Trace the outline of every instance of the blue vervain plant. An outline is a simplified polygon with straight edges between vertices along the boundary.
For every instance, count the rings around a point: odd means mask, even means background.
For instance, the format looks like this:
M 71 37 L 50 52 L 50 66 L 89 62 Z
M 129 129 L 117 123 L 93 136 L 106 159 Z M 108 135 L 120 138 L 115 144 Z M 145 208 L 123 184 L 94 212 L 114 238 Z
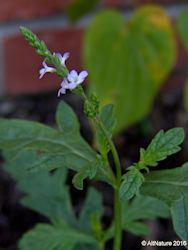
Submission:
M 25 250 L 39 250 L 43 249 L 48 250 L 56 249 L 69 250 L 104 250 L 106 242 L 113 237 L 113 250 L 120 250 L 122 243 L 122 229 L 138 235 L 144 235 L 149 233 L 149 228 L 143 223 L 142 219 L 161 217 L 166 218 L 171 214 L 175 231 L 182 240 L 182 244 L 186 247 L 188 238 L 188 163 L 175 169 L 151 171 L 149 167 L 156 167 L 158 162 L 179 151 L 179 145 L 184 141 L 184 132 L 182 128 L 174 128 L 167 131 L 160 130 L 146 149 L 141 148 L 139 161 L 126 169 L 126 173 L 122 173 L 121 165 L 118 153 L 112 139 L 112 134 L 116 121 L 114 114 L 114 106 L 109 104 L 100 109 L 99 101 L 95 94 L 86 95 L 81 85 L 88 74 L 85 70 L 78 74 L 75 70 L 69 71 L 64 63 L 70 54 L 66 52 L 63 56 L 58 53 L 51 53 L 43 42 L 27 28 L 21 27 L 21 31 L 25 38 L 38 54 L 44 58 L 43 67 L 40 71 L 40 78 L 47 72 L 54 73 L 63 78 L 58 95 L 65 94 L 67 90 L 71 90 L 82 98 L 84 102 L 84 113 L 92 122 L 96 132 L 96 138 L 98 145 L 98 153 L 93 150 L 80 135 L 78 121 L 72 109 L 65 102 L 60 101 L 56 114 L 56 119 L 59 131 L 37 122 L 12 119 L 0 119 L 0 148 L 4 150 L 4 157 L 8 160 L 4 168 L 10 172 L 17 181 L 19 187 L 25 194 L 22 200 L 22 204 L 50 218 L 51 224 L 41 223 L 23 235 L 19 243 L 19 248 Z M 69 190 L 66 184 L 67 168 L 77 171 L 72 181 L 73 185 L 79 190 L 83 190 L 83 182 L 87 177 L 108 183 L 114 189 L 114 217 L 109 228 L 104 231 L 101 221 L 103 215 L 102 198 L 98 191 L 93 188 L 89 188 L 86 198 L 85 205 L 77 219 L 73 213 Z M 111 151 L 116 171 L 114 172 L 108 157 Z M 52 175 L 48 172 L 55 169 Z

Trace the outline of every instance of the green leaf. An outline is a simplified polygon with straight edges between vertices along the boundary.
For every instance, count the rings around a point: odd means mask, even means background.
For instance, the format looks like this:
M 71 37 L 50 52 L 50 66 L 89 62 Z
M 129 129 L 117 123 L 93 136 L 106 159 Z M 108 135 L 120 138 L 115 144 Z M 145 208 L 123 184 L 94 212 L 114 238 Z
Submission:
M 78 131 L 80 130 L 80 126 L 77 118 L 74 112 L 70 106 L 64 102 L 62 101 L 61 100 L 57 108 L 56 115 L 56 121 L 60 130 L 67 136 L 71 136 L 72 137 L 73 135 L 76 136 L 81 133 Z
M 133 221 L 129 224 L 129 221 L 127 224 L 125 228 L 125 230 L 130 232 L 131 233 L 135 235 L 141 236 L 150 234 L 151 232 L 150 228 L 148 228 L 148 226 L 141 222 Z
M 67 174 L 67 170 L 63 168 L 55 170 L 52 174 L 44 172 L 40 173 L 32 173 L 27 171 L 27 166 L 35 162 L 38 156 L 35 152 L 31 151 L 24 151 L 18 154 L 16 158 L 12 161 L 9 160 L 12 152 L 8 151 L 4 152 L 4 156 L 7 160 L 7 163 L 5 165 L 5 170 L 9 172 L 13 176 L 17 182 L 18 188 L 23 191 L 25 195 L 21 200 L 21 203 L 25 206 L 49 218 L 55 225 L 61 223 L 66 223 L 70 226 L 78 230 L 83 232 L 92 234 L 92 230 L 91 225 L 92 221 L 92 217 L 94 213 L 99 212 L 101 217 L 103 212 L 102 207 L 102 199 L 100 194 L 93 188 L 89 188 L 86 199 L 85 204 L 82 211 L 79 216 L 79 218 L 77 221 L 73 212 L 69 190 L 69 188 L 65 185 Z M 79 246 L 84 250 L 98 250 L 97 244 L 93 243 L 77 243 L 74 248 L 74 250 L 78 250 Z
M 137 10 L 134 14 L 130 22 L 126 23 L 118 12 L 111 10 L 102 11 L 96 16 L 86 32 L 84 42 L 84 55 L 85 63 L 88 69 L 90 77 L 89 92 L 95 92 L 99 98 L 102 106 L 108 103 L 115 103 L 115 116 L 117 119 L 116 133 L 141 119 L 147 114 L 151 107 L 154 98 L 159 88 L 171 70 L 174 64 L 176 55 L 176 46 L 171 24 L 169 19 L 162 8 L 154 6 L 145 6 Z
M 141 148 L 140 153 L 140 162 L 147 166 L 157 166 L 157 162 L 166 159 L 166 157 L 177 152 L 181 149 L 178 145 L 182 143 L 184 139 L 184 130 L 181 128 L 173 128 L 164 133 L 164 131 L 160 130 L 154 138 L 146 150 L 145 150 Z
M 105 106 L 104 106 L 102 110 L 101 109 L 100 117 L 101 121 L 103 124 L 105 128 L 110 136 L 110 137 L 112 136 L 112 132 L 114 128 L 116 123 L 116 119 L 114 117 L 114 106 L 113 104 L 109 104 Z M 97 140 L 99 143 L 99 149 L 102 154 L 106 155 L 110 149 L 108 142 L 105 135 L 104 134 L 99 125 L 97 125 L 96 136 L 97 136 Z
M 142 186 L 140 190 L 142 194 L 157 198 L 163 201 L 168 205 L 170 209 L 175 230 L 179 237 L 183 240 L 188 239 L 187 231 L 188 225 L 187 203 L 188 195 L 188 182 L 187 178 L 188 174 L 188 162 L 181 167 L 169 170 L 154 171 L 144 175 L 145 181 Z
M 36 161 L 37 155 L 35 152 L 27 151 L 23 151 L 12 161 L 6 163 L 4 167 L 6 171 L 8 171 L 14 177 L 17 182 L 18 188 L 25 193 L 25 196 L 21 199 L 21 203 L 25 206 L 36 211 L 51 219 L 52 221 L 60 218 L 64 220 L 71 225 L 75 226 L 77 223 L 72 210 L 71 200 L 69 192 L 69 188 L 65 185 L 66 175 L 67 177 L 67 172 L 65 168 L 57 169 L 53 175 L 46 173 L 31 173 L 27 171 L 27 165 L 29 165 Z M 6 156 L 9 157 L 10 153 Z
M 139 193 L 140 186 L 141 186 L 144 179 L 143 175 L 140 172 L 140 171 L 135 168 L 136 169 L 133 169 L 129 170 L 126 174 L 122 176 L 123 180 L 123 181 L 120 187 L 120 199 L 123 199 L 127 200 L 131 199 L 134 195 Z
M 172 202 L 178 201 L 182 195 L 186 197 L 188 197 L 188 182 L 187 178 L 188 174 L 188 162 L 181 167 L 175 168 L 176 169 L 165 170 L 153 171 L 144 175 L 145 179 L 140 191 L 145 195 L 152 196 L 164 201 L 165 202 L 170 206 L 174 203 Z
M 158 217 L 165 218 L 169 217 L 169 210 L 167 205 L 163 202 L 155 198 L 141 195 L 137 195 L 139 196 L 134 197 L 132 201 L 124 200 L 123 199 L 122 206 L 122 224 L 123 230 L 127 231 L 136 235 L 147 235 L 150 231 L 150 230 L 143 222 L 143 220 L 148 219 L 155 219 Z M 113 237 L 114 224 L 112 224 L 110 228 L 107 231 L 105 237 L 106 240 L 111 238 L 112 237 Z
M 88 164 L 81 168 L 78 172 L 73 178 L 72 182 L 76 189 L 83 190 L 83 182 L 88 176 L 90 179 L 94 179 L 92 178 L 96 177 L 96 179 L 100 179 L 103 175 L 103 174 L 102 170 L 103 166 L 101 163 L 101 159 L 99 158 L 96 159 L 96 160 L 91 163 Z M 97 174 L 98 171 L 98 176 Z
M 79 228 L 83 231 L 88 233 L 90 232 L 91 234 L 92 230 L 92 226 L 91 223 L 94 215 L 97 211 L 100 219 L 102 217 L 103 211 L 102 198 L 100 193 L 93 188 L 89 188 L 83 209 L 82 210 L 79 217 Z
M 41 124 L 37 122 L 26 121 L 22 120 L 6 119 L 0 119 L 0 148 L 3 149 L 26 150 L 38 150 L 52 154 L 56 154 L 62 157 L 63 166 L 69 167 L 75 170 L 78 170 L 84 165 L 91 162 L 96 159 L 96 154 L 84 140 L 81 136 L 75 136 L 74 134 L 70 134 L 70 136 L 66 136 L 66 134 L 62 132 Z M 46 159 L 43 160 L 46 161 Z
M 41 153 L 32 164 L 28 166 L 27 170 L 34 172 L 37 172 L 50 171 L 57 168 L 61 168 L 61 167 L 65 168 L 68 166 L 69 166 L 69 168 L 74 170 L 75 168 L 73 164 L 73 166 L 69 164 L 65 161 L 64 162 L 64 157 L 55 153 L 49 154 L 51 153 Z
M 171 208 L 171 211 L 173 224 L 175 231 L 182 240 L 184 240 L 188 241 L 188 198 L 184 197 L 181 197 L 180 200 L 176 201 Z
M 83 190 L 83 180 L 88 177 L 87 168 L 88 170 L 87 166 L 85 167 L 84 167 L 76 174 L 74 176 L 72 180 L 72 182 L 75 188 L 77 188 L 79 190 Z
M 74 0 L 71 4 L 70 3 L 65 11 L 69 17 L 69 18 L 72 22 L 76 22 L 78 20 L 83 16 L 89 12 L 99 1 L 100 0 L 91 0 L 87 1 L 83 0 Z
M 179 33 L 181 39 L 186 50 L 188 51 L 188 33 L 187 29 L 188 25 L 188 9 L 185 9 L 179 16 L 177 20 L 177 29 Z
M 39 250 L 43 249 L 48 250 L 56 249 L 63 250 L 73 250 L 75 245 L 78 243 L 95 243 L 95 239 L 91 236 L 80 232 L 70 227 L 66 224 L 62 222 L 59 226 L 55 226 L 47 224 L 39 224 L 33 229 L 26 233 L 19 242 L 19 249 L 22 250 L 34 250 L 32 249 Z

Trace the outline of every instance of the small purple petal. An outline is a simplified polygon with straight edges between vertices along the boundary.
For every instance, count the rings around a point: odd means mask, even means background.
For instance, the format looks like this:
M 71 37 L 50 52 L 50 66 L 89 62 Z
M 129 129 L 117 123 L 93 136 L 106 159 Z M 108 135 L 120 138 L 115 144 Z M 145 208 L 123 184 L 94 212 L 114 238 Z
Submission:
M 41 79 L 44 75 L 46 72 L 45 68 L 43 68 L 39 70 L 39 75 L 40 73 L 39 79 Z
M 65 52 L 63 56 L 59 53 L 56 53 L 56 54 L 58 57 L 61 63 L 61 65 L 65 66 L 65 61 L 66 61 L 70 54 L 69 52 Z
M 42 64 L 44 67 L 44 68 L 48 67 L 45 61 L 45 59 L 42 63 Z
M 81 71 L 79 75 L 79 78 L 85 79 L 88 75 L 88 73 L 85 69 L 84 71 Z
M 61 87 L 58 91 L 58 97 L 62 94 L 66 94 L 66 89 L 62 87 L 62 89 Z
M 69 52 L 65 52 L 63 56 L 64 61 L 67 60 L 70 55 L 70 53 Z
M 71 90 L 77 87 L 77 84 L 72 82 L 73 83 L 69 83 L 69 85 L 68 85 L 70 90 Z
M 61 83 L 61 87 L 69 89 L 67 88 L 69 88 L 67 79 L 65 77 Z
M 78 76 L 78 72 L 77 74 L 76 70 L 72 70 L 68 75 L 67 77 L 68 79 L 71 83 L 75 81 L 75 78 L 79 77 Z

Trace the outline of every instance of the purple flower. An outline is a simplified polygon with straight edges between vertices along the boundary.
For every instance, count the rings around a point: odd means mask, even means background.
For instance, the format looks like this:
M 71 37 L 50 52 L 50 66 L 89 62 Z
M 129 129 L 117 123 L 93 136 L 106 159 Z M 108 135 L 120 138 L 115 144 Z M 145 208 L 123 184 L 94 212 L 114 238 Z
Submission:
M 77 70 L 73 70 L 68 74 L 67 78 L 69 81 L 68 85 L 70 90 L 71 90 L 75 88 L 84 81 L 87 76 L 88 76 L 88 72 L 84 70 L 85 71 L 81 71 L 79 75 L 78 74 L 76 71 Z
M 58 92 L 58 96 L 59 98 L 60 94 L 66 94 L 66 89 L 69 89 L 68 82 L 66 78 L 65 77 L 61 84 L 61 87 Z
M 44 74 L 48 72 L 52 72 L 56 71 L 56 69 L 52 67 L 47 66 L 46 62 L 44 60 L 42 63 L 44 67 L 45 68 L 40 69 L 39 73 L 40 73 L 39 79 L 40 78 L 41 79 L 44 75 Z
M 70 54 L 69 52 L 65 52 L 63 55 L 63 57 L 60 53 L 56 53 L 56 54 L 58 57 L 60 61 L 62 66 L 65 66 L 65 62 L 68 58 Z

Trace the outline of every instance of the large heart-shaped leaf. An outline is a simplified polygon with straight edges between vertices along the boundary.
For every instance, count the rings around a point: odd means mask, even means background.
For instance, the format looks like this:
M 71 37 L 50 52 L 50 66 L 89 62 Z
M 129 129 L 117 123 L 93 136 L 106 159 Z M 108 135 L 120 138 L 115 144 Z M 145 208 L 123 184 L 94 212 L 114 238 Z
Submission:
M 111 10 L 103 11 L 97 15 L 93 22 L 86 32 L 84 43 L 84 57 L 86 65 L 89 71 L 90 79 L 89 91 L 96 92 L 103 106 L 108 103 L 115 103 L 117 120 L 116 133 L 122 129 L 129 126 L 143 117 L 149 110 L 158 89 L 169 73 L 174 63 L 176 54 L 174 37 L 169 19 L 162 8 L 154 6 L 148 6 L 139 9 L 135 12 L 131 21 L 126 23 L 119 13 Z

